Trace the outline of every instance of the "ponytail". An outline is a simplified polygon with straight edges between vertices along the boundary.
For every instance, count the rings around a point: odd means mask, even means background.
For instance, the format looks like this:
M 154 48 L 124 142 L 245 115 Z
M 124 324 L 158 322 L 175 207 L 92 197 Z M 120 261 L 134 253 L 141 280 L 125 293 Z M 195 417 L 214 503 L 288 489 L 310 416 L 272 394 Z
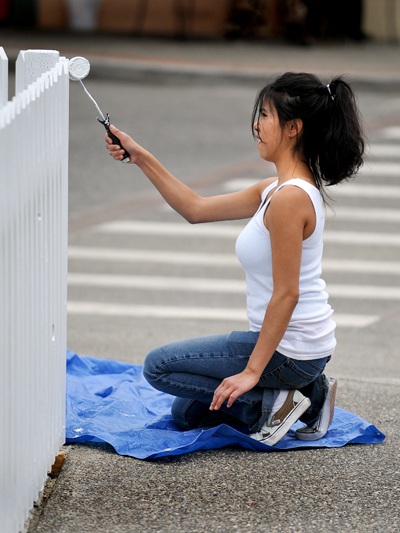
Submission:
M 273 82 L 262 89 L 256 100 L 252 117 L 252 124 L 257 121 L 262 107 L 266 100 L 270 102 L 276 110 L 282 127 L 289 121 L 297 118 L 302 120 L 303 127 L 296 144 L 295 148 L 312 171 L 318 187 L 322 189 L 323 185 L 334 185 L 353 176 L 363 164 L 363 159 L 365 143 L 359 113 L 354 94 L 349 84 L 340 77 L 336 77 L 328 84 L 323 84 L 314 74 L 300 73 L 286 73 Z

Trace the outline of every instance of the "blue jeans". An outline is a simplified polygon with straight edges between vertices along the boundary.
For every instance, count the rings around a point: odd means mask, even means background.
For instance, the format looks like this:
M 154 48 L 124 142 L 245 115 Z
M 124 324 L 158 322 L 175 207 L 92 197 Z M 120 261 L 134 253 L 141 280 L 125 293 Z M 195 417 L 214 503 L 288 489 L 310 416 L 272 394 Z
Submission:
M 311 400 L 311 405 L 301 418 L 304 423 L 311 425 L 317 418 L 326 396 L 327 386 L 323 371 L 330 357 L 306 361 L 290 359 L 279 353 L 275 352 L 254 388 L 236 399 L 230 409 L 224 404 L 219 411 L 210 411 L 209 407 L 215 390 L 224 378 L 243 371 L 258 339 L 259 333 L 250 331 L 235 331 L 230 334 L 199 337 L 176 342 L 153 349 L 147 356 L 144 365 L 144 376 L 153 387 L 176 397 L 172 406 L 172 414 L 177 424 L 186 429 L 214 425 L 221 423 L 243 423 L 252 431 L 258 431 L 269 416 L 280 389 L 298 389 Z

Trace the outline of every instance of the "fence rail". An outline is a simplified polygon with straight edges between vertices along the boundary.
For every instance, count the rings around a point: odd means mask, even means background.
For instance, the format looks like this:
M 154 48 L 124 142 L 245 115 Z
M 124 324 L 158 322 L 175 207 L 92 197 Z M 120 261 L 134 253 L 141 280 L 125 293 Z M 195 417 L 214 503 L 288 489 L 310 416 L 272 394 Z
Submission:
M 0 506 L 1 532 L 16 533 L 23 530 L 31 508 L 43 488 L 49 470 L 64 441 L 65 427 L 65 394 L 67 235 L 68 135 L 69 101 L 68 60 L 53 51 L 22 51 L 17 59 L 16 78 L 17 95 L 9 102 L 4 77 L 8 73 L 7 59 L 4 50 L 0 48 L 0 251 Z

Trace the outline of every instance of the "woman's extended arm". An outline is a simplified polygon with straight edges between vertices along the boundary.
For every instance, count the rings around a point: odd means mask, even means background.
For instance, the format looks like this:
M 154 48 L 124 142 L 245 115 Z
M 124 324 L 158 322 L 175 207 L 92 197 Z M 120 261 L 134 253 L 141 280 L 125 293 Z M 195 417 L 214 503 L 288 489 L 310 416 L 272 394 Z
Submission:
M 111 126 L 111 130 L 120 140 L 125 149 L 129 153 L 131 162 L 137 165 L 148 178 L 171 207 L 182 216 L 191 223 L 207 222 L 223 220 L 233 220 L 251 217 L 259 206 L 261 194 L 271 180 L 264 180 L 243 191 L 208 197 L 203 197 L 197 194 L 189 187 L 174 176 L 150 153 L 133 140 L 130 136 Z M 106 135 L 106 146 L 112 156 L 119 161 L 122 157 L 123 151 L 119 146 L 112 144 L 112 140 Z
M 304 231 L 312 224 L 314 212 L 310 201 L 304 192 L 295 187 L 284 187 L 275 195 L 268 208 L 266 218 L 271 240 L 273 268 L 273 280 L 274 288 L 272 296 L 266 311 L 263 323 L 257 343 L 243 372 L 223 380 L 220 386 L 216 389 L 210 409 L 219 409 L 225 400 L 229 400 L 226 406 L 230 407 L 235 399 L 255 386 L 258 382 L 262 373 L 270 360 L 285 332 L 297 303 L 299 294 L 299 280 L 303 239 L 307 236 Z

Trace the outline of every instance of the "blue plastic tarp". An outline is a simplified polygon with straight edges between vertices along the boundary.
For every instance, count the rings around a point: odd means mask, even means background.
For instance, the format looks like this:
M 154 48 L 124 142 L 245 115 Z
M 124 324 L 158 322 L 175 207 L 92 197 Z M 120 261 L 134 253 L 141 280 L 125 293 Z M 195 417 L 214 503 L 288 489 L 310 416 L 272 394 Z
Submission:
M 152 459 L 168 456 L 184 454 L 198 450 L 215 449 L 230 446 L 234 446 L 259 451 L 270 451 L 294 449 L 304 447 L 340 447 L 350 443 L 357 444 L 380 444 L 386 436 L 374 426 L 352 413 L 336 407 L 333 421 L 329 431 L 322 440 L 308 442 L 297 440 L 294 435 L 294 430 L 303 424 L 297 423 L 282 440 L 273 447 L 258 442 L 251 438 L 242 430 L 223 424 L 216 427 L 184 431 L 175 424 L 170 413 L 173 397 L 152 388 L 143 377 L 142 366 L 106 359 L 82 357 L 68 350 L 67 355 L 67 410 L 66 435 L 68 443 L 79 442 L 105 442 L 111 444 L 118 454 L 130 456 L 140 459 Z

